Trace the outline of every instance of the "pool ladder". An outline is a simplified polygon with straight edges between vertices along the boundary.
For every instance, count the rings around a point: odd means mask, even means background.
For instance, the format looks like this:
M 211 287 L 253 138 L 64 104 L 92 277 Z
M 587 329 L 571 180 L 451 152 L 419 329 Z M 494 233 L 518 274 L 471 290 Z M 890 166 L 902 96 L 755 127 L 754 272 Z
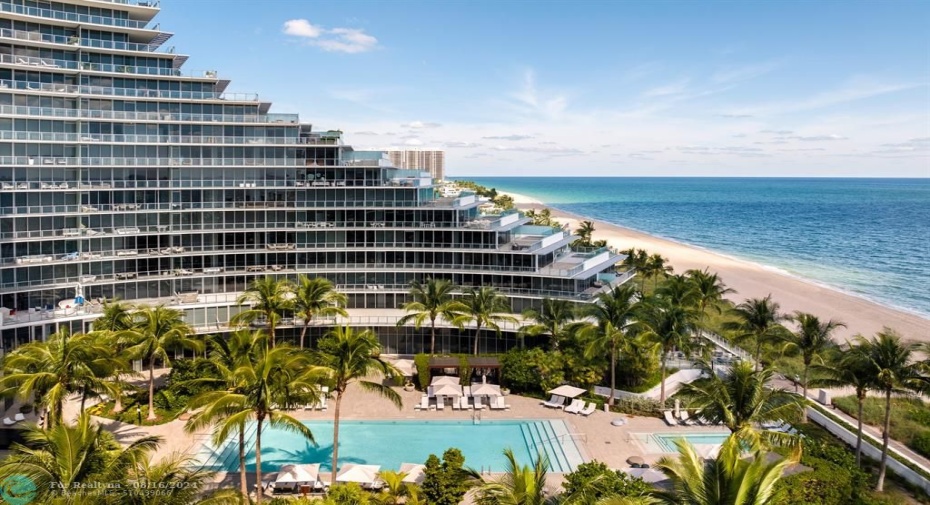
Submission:
M 479 410 L 476 410 L 472 411 L 472 420 L 474 425 L 478 425 L 481 424 L 481 411 Z

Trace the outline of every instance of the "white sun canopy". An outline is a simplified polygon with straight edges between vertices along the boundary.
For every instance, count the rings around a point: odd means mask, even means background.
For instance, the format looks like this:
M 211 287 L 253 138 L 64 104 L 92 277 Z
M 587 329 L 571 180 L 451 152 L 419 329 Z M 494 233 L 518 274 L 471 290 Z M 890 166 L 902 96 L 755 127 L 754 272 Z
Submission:
M 457 377 L 449 376 L 434 376 L 431 381 L 430 385 L 434 386 L 441 385 L 459 385 L 461 380 Z
M 337 475 L 336 482 L 354 482 L 362 484 L 370 484 L 375 482 L 378 477 L 381 467 L 377 465 L 345 464 Z
M 586 392 L 586 390 L 579 388 L 567 385 L 563 385 L 548 391 L 549 394 L 561 396 L 569 398 L 574 398 Z
M 318 479 L 320 464 L 307 464 L 301 465 L 289 464 L 281 467 L 276 478 L 275 482 L 279 483 L 314 484 Z

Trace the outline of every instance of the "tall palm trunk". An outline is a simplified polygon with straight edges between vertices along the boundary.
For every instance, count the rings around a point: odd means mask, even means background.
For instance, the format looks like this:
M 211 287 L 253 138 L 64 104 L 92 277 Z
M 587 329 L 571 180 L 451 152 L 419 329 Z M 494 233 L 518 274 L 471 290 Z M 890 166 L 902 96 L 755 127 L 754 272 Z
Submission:
M 239 428 L 238 432 L 239 441 L 239 445 L 238 449 L 239 455 L 240 483 L 240 490 L 243 496 L 247 498 L 248 494 L 246 467 L 245 440 L 245 426 L 243 423 Z
M 474 349 L 473 353 L 476 357 L 477 356 L 479 352 L 479 344 L 481 325 L 480 321 L 476 323 L 476 332 L 474 340 Z
M 880 467 L 879 474 L 875 490 L 882 493 L 886 472 L 888 451 L 890 436 L 891 399 L 891 391 L 886 389 L 886 401 L 885 416 L 883 428 L 883 435 L 882 454 L 880 462 Z
M 808 420 L 807 408 L 808 390 L 808 383 L 809 363 L 805 363 L 802 379 L 803 381 L 803 397 L 802 420 L 801 419 L 802 424 L 806 424 Z
M 256 484 L 257 488 L 256 497 L 256 503 L 261 505 L 264 490 L 262 484 L 261 455 L 261 437 L 263 420 L 264 416 L 260 415 L 257 419 L 256 441 L 255 445 L 256 465 Z
M 301 332 L 300 339 L 300 348 L 304 348 L 305 346 L 305 336 L 308 330 L 309 326 L 309 320 L 306 320 Z
M 610 396 L 608 400 L 608 406 L 614 406 L 615 386 L 616 377 L 615 379 L 616 367 L 616 342 L 612 342 L 611 345 L 611 383 Z
M 660 395 L 660 402 L 661 406 L 665 407 L 666 395 L 666 391 L 665 387 L 666 383 L 666 375 L 667 367 L 668 351 L 664 351 L 661 362 L 661 372 Z
M 154 357 L 150 358 L 149 371 L 149 397 L 148 402 L 149 412 L 147 418 L 149 420 L 155 420 L 156 418 L 154 407 Z
M 271 318 L 268 319 L 269 323 L 269 343 L 271 348 L 275 348 L 275 326 Z
M 435 355 L 436 328 L 436 319 L 434 316 L 431 320 L 431 338 L 430 351 L 430 355 Z
M 338 452 L 339 440 L 340 415 L 342 392 L 336 391 L 334 414 L 333 450 L 331 479 L 330 483 L 334 486 L 337 473 Z
M 84 388 L 82 388 L 81 400 L 80 405 L 80 412 L 83 413 L 85 409 L 86 400 L 87 396 L 87 390 Z
M 862 445 L 863 417 L 863 411 L 865 396 L 866 396 L 864 391 L 860 392 L 857 392 L 858 412 L 857 421 L 857 431 L 856 454 L 856 461 L 857 467 L 861 467 L 861 449 Z

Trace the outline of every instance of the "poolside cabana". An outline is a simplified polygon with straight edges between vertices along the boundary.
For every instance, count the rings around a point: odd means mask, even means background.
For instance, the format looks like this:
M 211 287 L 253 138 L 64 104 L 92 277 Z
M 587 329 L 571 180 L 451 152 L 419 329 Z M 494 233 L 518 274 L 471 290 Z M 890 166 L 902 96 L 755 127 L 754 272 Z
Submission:
M 319 474 L 320 464 L 290 464 L 282 466 L 273 484 L 273 492 L 298 492 L 303 487 L 307 487 L 311 490 L 317 490 L 322 489 L 323 485 L 319 478 Z
M 466 365 L 473 373 L 482 376 L 493 374 L 499 376 L 499 372 L 501 365 L 497 357 L 489 357 L 474 356 L 466 358 Z M 428 365 L 431 373 L 435 370 L 455 370 L 455 373 L 461 374 L 462 363 L 460 359 L 456 357 L 441 357 L 435 356 L 430 358 Z
M 461 386 L 457 384 L 439 384 L 441 385 L 432 386 L 432 396 L 450 396 L 459 397 L 463 395 L 463 391 Z
M 432 378 L 430 385 L 435 387 L 440 386 L 453 385 L 451 386 L 459 385 L 460 381 L 458 377 L 448 376 L 436 376 Z
M 342 483 L 354 482 L 360 484 L 363 488 L 370 489 L 379 489 L 382 485 L 379 477 L 380 465 L 368 465 L 354 464 L 346 463 L 337 475 L 336 481 Z
M 405 477 L 403 478 L 403 482 L 419 485 L 425 480 L 425 464 L 402 463 L 400 467 L 400 473 L 406 473 Z
M 500 386 L 493 384 L 481 383 L 479 384 L 473 384 L 471 387 L 471 396 L 502 396 Z

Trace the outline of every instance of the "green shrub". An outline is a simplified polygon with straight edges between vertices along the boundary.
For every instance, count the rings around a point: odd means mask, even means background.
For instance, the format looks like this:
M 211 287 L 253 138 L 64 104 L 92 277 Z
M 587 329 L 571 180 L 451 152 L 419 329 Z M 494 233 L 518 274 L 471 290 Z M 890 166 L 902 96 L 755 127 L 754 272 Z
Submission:
M 470 486 L 470 478 L 463 468 L 465 460 L 460 450 L 455 448 L 449 448 L 443 454 L 442 461 L 436 456 L 431 454 L 425 463 L 424 478 L 421 488 L 423 497 L 431 505 L 458 505 L 461 501 Z
M 501 356 L 502 376 L 503 382 L 513 391 L 519 393 L 540 394 L 564 382 L 565 377 L 563 372 L 564 362 L 562 354 L 558 352 L 547 352 L 538 348 L 521 350 L 516 348 Z
M 327 496 L 322 503 L 326 505 L 368 505 L 374 501 L 371 493 L 361 488 L 360 484 L 354 483 L 333 485 L 327 492 Z
M 635 397 L 633 398 L 622 398 L 616 399 L 611 411 L 633 415 L 657 417 L 661 416 L 663 408 L 659 401 L 648 398 L 643 398 Z
M 466 386 L 470 385 L 471 381 L 471 377 L 472 369 L 468 365 L 468 355 L 459 355 L 459 369 L 460 385 Z
M 850 470 L 839 466 L 828 461 L 813 457 L 805 458 L 805 464 L 814 468 L 813 471 L 799 473 L 783 478 L 778 485 L 782 491 L 785 503 L 815 505 L 839 505 L 848 503 L 852 498 L 856 489 Z
M 639 478 L 634 478 L 622 471 L 609 469 L 604 463 L 595 461 L 578 465 L 575 471 L 565 475 L 564 488 L 564 495 L 570 503 L 577 505 L 593 505 L 603 498 L 614 497 L 627 497 L 631 498 L 645 496 L 652 490 L 652 486 Z
M 430 382 L 429 359 L 429 355 L 422 353 L 414 355 L 414 363 L 416 367 L 418 380 L 420 389 L 424 391 L 428 388 Z
M 930 419 L 930 408 L 920 398 L 912 397 L 892 398 L 890 434 L 892 438 L 903 443 L 910 448 L 922 454 L 930 456 L 927 451 L 930 447 L 928 443 L 930 435 L 930 428 L 927 423 Z M 884 425 L 885 399 L 870 397 L 865 399 L 863 409 L 863 421 L 867 424 L 878 426 Z M 835 397 L 832 402 L 840 410 L 854 418 L 858 415 L 857 399 L 853 396 Z
M 926 431 L 916 436 L 911 442 L 910 447 L 920 454 L 924 456 L 930 457 L 930 431 Z

